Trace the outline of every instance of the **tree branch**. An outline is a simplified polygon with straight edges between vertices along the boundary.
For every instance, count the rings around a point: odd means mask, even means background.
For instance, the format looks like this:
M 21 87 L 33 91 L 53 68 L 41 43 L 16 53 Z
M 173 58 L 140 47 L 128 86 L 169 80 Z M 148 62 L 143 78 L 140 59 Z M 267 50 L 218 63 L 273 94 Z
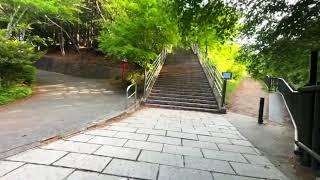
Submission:
M 72 42 L 76 48 L 77 52 L 80 54 L 81 54 L 79 48 L 71 37 L 65 29 L 61 26 L 52 20 L 46 15 L 45 14 L 45 18 L 46 18 L 52 23 L 58 27 L 61 28 L 61 29 L 67 36 Z

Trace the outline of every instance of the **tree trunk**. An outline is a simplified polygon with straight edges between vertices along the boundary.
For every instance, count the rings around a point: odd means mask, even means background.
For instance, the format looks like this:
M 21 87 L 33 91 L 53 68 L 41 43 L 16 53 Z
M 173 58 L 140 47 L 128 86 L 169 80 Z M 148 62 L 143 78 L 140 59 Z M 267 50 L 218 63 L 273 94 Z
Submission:
M 60 47 L 62 56 L 65 56 L 65 42 L 63 30 L 64 29 L 60 28 Z

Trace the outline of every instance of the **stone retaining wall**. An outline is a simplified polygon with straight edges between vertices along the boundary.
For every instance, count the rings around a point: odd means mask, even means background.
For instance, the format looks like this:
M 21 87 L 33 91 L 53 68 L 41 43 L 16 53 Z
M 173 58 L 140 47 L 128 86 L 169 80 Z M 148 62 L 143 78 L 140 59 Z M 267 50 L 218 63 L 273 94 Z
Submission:
M 99 78 L 107 79 L 112 78 L 121 77 L 122 71 L 121 64 L 115 66 L 110 66 L 106 64 L 100 63 L 87 63 L 84 61 L 74 62 L 68 62 L 64 61 L 60 58 L 56 58 L 45 56 L 40 60 L 35 63 L 35 66 L 39 69 L 65 74 L 82 77 L 87 78 Z M 129 72 L 133 70 L 133 68 L 129 66 Z

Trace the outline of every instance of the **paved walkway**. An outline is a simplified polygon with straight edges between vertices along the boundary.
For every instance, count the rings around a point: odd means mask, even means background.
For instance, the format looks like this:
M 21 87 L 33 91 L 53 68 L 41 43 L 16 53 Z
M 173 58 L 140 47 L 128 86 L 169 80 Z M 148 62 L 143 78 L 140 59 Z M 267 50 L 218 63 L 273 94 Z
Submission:
M 0 156 L 7 154 L 5 152 L 27 144 L 39 141 L 72 130 L 87 126 L 87 124 L 102 117 L 111 115 L 124 109 L 124 95 L 119 93 L 110 83 L 110 80 L 101 80 L 80 78 L 44 71 L 39 71 L 38 76 L 39 87 L 37 92 L 30 98 L 4 107 L 0 107 Z
M 50 179 L 72 179 L 76 180 L 115 179 L 126 179 L 130 178 L 143 179 L 174 180 L 247 180 L 270 179 L 287 179 L 279 170 L 272 165 L 268 159 L 261 155 L 259 151 L 245 138 L 237 130 L 227 119 L 225 115 L 217 115 L 208 113 L 150 108 L 145 108 L 119 121 L 107 126 L 81 133 L 70 138 L 57 141 L 39 148 L 33 149 L 0 161 L 0 180 L 12 180 L 21 179 L 25 180 Z

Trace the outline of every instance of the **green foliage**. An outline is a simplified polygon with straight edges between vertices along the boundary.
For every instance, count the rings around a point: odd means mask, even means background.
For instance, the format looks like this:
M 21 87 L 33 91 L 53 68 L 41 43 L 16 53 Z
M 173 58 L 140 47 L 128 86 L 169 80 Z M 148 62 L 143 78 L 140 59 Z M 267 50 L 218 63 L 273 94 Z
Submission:
M 20 99 L 31 95 L 32 94 L 32 90 L 31 87 L 23 86 L 12 86 L 14 87 L 0 88 L 0 105 L 3 105 L 13 101 L 17 99 Z
M 237 30 L 237 23 L 239 16 L 235 8 L 230 6 L 221 0 L 209 1 L 205 4 L 205 2 L 201 0 L 175 0 L 172 4 L 173 10 L 178 19 L 179 26 L 184 42 L 189 45 L 190 41 L 195 42 L 202 45 L 206 45 L 210 43 L 218 41 L 223 43 L 223 41 L 228 40 L 236 34 Z
M 140 66 L 145 67 L 154 60 L 163 48 L 168 48 L 177 44 L 179 37 L 178 28 L 174 18 L 170 16 L 165 0 L 125 0 L 121 2 L 115 0 L 111 0 L 106 8 L 114 10 L 110 12 L 113 20 L 106 22 L 99 38 L 100 43 L 99 46 L 101 51 L 107 54 L 115 56 L 119 59 L 127 58 L 130 61 L 140 65 Z
M 232 72 L 233 74 L 233 80 L 237 80 L 241 79 L 247 75 L 246 70 L 246 66 L 236 61 L 236 57 L 237 57 L 240 50 L 240 46 L 238 44 L 230 42 L 225 43 L 227 44 L 216 44 L 209 47 L 208 53 L 208 57 L 213 64 L 217 66 L 218 69 L 222 72 Z
M 12 40 L 7 39 L 4 37 L 4 33 L 0 34 L 0 80 L 1 78 L 0 85 L 3 86 L 11 86 L 9 84 L 22 82 L 27 84 L 31 84 L 34 80 L 35 76 L 35 69 L 30 66 L 35 61 L 39 59 L 42 53 L 35 52 L 33 45 L 29 43 L 24 41 Z
M 232 80 L 229 80 L 227 85 L 226 96 L 226 103 L 228 104 L 232 95 L 234 91 L 235 92 L 243 78 L 247 76 L 246 66 L 243 64 L 239 63 L 236 59 L 241 48 L 238 43 L 229 42 L 224 43 L 226 44 L 215 43 L 217 44 L 212 44 L 208 48 L 208 57 L 211 62 L 222 72 L 232 72 L 233 76 Z
M 244 20 L 244 34 L 248 39 L 252 38 L 256 40 L 244 48 L 242 54 L 239 58 L 239 61 L 244 62 L 248 65 L 248 71 L 256 77 L 268 75 L 276 76 L 285 78 L 295 85 L 300 86 L 305 84 L 308 76 L 308 62 L 311 50 L 316 48 L 320 48 L 320 5 L 319 1 L 313 0 L 288 1 L 278 0 L 270 1 L 260 0 L 254 1 L 246 1 L 242 6 L 245 17 Z

